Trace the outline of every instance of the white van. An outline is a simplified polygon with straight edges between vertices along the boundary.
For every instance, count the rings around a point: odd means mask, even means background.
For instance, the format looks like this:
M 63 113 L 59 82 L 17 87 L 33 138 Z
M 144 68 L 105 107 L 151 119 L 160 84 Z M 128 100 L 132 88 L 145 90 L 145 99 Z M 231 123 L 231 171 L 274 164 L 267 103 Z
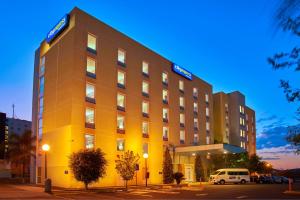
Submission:
M 220 169 L 216 171 L 212 174 L 210 176 L 210 182 L 215 184 L 236 183 L 240 183 L 245 184 L 246 182 L 250 182 L 250 174 L 248 169 L 242 168 L 227 168 L 225 169 Z

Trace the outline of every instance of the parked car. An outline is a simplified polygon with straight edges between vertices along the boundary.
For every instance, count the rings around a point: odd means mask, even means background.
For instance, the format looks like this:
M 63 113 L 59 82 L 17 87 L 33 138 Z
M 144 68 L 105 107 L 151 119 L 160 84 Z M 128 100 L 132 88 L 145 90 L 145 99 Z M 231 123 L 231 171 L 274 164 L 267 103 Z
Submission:
M 238 168 L 228 168 L 224 169 L 220 169 L 210 175 L 210 182 L 211 182 L 215 184 L 236 183 L 240 183 L 245 184 L 246 182 L 250 182 L 250 177 L 248 169 Z
M 258 180 L 257 178 L 257 183 L 264 184 L 273 184 L 274 182 L 272 178 L 273 177 L 267 176 L 259 176 Z
M 280 184 L 285 183 L 289 183 L 289 179 L 283 176 L 272 176 L 273 182 L 276 183 Z

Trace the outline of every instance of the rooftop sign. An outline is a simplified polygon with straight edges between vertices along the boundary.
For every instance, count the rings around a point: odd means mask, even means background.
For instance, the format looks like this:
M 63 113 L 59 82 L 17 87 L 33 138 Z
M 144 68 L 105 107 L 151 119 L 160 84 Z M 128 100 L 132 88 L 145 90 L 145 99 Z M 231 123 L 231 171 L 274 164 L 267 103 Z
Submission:
M 172 68 L 173 71 L 178 74 L 184 77 L 189 80 L 192 80 L 192 73 L 181 67 L 173 63 Z
M 47 35 L 46 39 L 47 43 L 51 43 L 65 28 L 69 25 L 69 16 L 67 13 L 55 26 L 51 29 Z

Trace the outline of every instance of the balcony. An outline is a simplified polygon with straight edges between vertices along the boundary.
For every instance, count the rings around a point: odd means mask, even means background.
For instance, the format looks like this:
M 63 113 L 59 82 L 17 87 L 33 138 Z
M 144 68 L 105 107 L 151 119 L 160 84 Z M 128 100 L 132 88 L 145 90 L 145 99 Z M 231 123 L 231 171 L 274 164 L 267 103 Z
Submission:
M 183 94 L 184 94 L 184 90 L 183 89 L 179 89 L 180 93 Z
M 198 127 L 194 127 L 194 131 L 197 132 L 199 130 Z
M 168 137 L 163 136 L 163 141 L 168 141 Z
M 86 102 L 87 102 L 91 103 L 96 104 L 96 102 L 95 98 L 87 97 L 85 98 Z
M 180 140 L 180 144 L 184 144 L 186 142 L 184 140 Z
M 87 123 L 86 121 L 85 126 L 86 128 L 95 129 L 95 124 L 93 123 Z
M 88 52 L 96 55 L 97 53 L 97 51 L 96 50 L 89 47 L 87 47 L 87 50 Z
M 142 116 L 148 118 L 149 118 L 149 114 L 148 113 L 144 113 L 143 111 Z
M 149 98 L 149 94 L 145 92 L 142 92 L 142 96 L 147 97 L 145 98 Z
M 180 123 L 180 127 L 184 128 L 185 126 L 185 124 L 184 123 Z
M 142 75 L 147 78 L 149 78 L 149 74 L 148 74 L 144 72 L 142 72 Z
M 117 128 L 117 133 L 121 134 L 125 134 L 125 129 L 123 129 Z
M 168 100 L 167 99 L 163 99 L 163 104 L 169 105 L 168 104 Z
M 197 116 L 198 115 L 198 111 L 193 111 L 194 115 Z
M 125 89 L 125 85 L 120 83 L 117 83 L 117 87 L 123 89 Z
M 163 80 L 162 84 L 167 87 L 168 87 L 168 82 L 164 82 Z
M 185 107 L 184 109 L 184 106 L 181 106 L 179 107 L 181 111 L 184 111 Z
M 87 70 L 86 75 L 87 76 L 91 78 L 96 79 L 96 74 L 91 72 L 88 72 Z
M 143 138 L 149 138 L 149 134 L 148 133 L 144 133 L 142 134 Z
M 168 118 L 163 118 L 163 122 L 166 123 L 168 123 Z
M 117 104 L 117 110 L 125 112 L 125 107 L 121 106 L 118 106 Z
M 122 67 L 126 67 L 126 64 L 120 61 L 117 61 L 117 65 L 121 66 Z

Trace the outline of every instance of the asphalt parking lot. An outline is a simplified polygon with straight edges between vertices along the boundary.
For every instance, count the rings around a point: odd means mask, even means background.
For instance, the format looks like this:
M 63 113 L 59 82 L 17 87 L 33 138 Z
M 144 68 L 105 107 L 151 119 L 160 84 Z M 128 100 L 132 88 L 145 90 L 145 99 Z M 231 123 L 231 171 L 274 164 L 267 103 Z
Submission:
M 86 191 L 82 190 L 69 190 L 57 189 L 53 190 L 53 194 L 47 194 L 43 192 L 43 188 L 34 186 L 18 185 L 0 184 L 0 199 L 300 199 L 300 194 L 287 194 L 283 193 L 288 189 L 288 184 L 256 184 L 234 185 L 236 184 L 228 185 L 206 185 L 189 187 L 175 188 L 165 188 L 165 189 L 157 187 L 143 188 L 131 188 L 127 191 L 115 191 L 102 189 Z M 294 184 L 294 189 L 300 191 L 300 184 Z

